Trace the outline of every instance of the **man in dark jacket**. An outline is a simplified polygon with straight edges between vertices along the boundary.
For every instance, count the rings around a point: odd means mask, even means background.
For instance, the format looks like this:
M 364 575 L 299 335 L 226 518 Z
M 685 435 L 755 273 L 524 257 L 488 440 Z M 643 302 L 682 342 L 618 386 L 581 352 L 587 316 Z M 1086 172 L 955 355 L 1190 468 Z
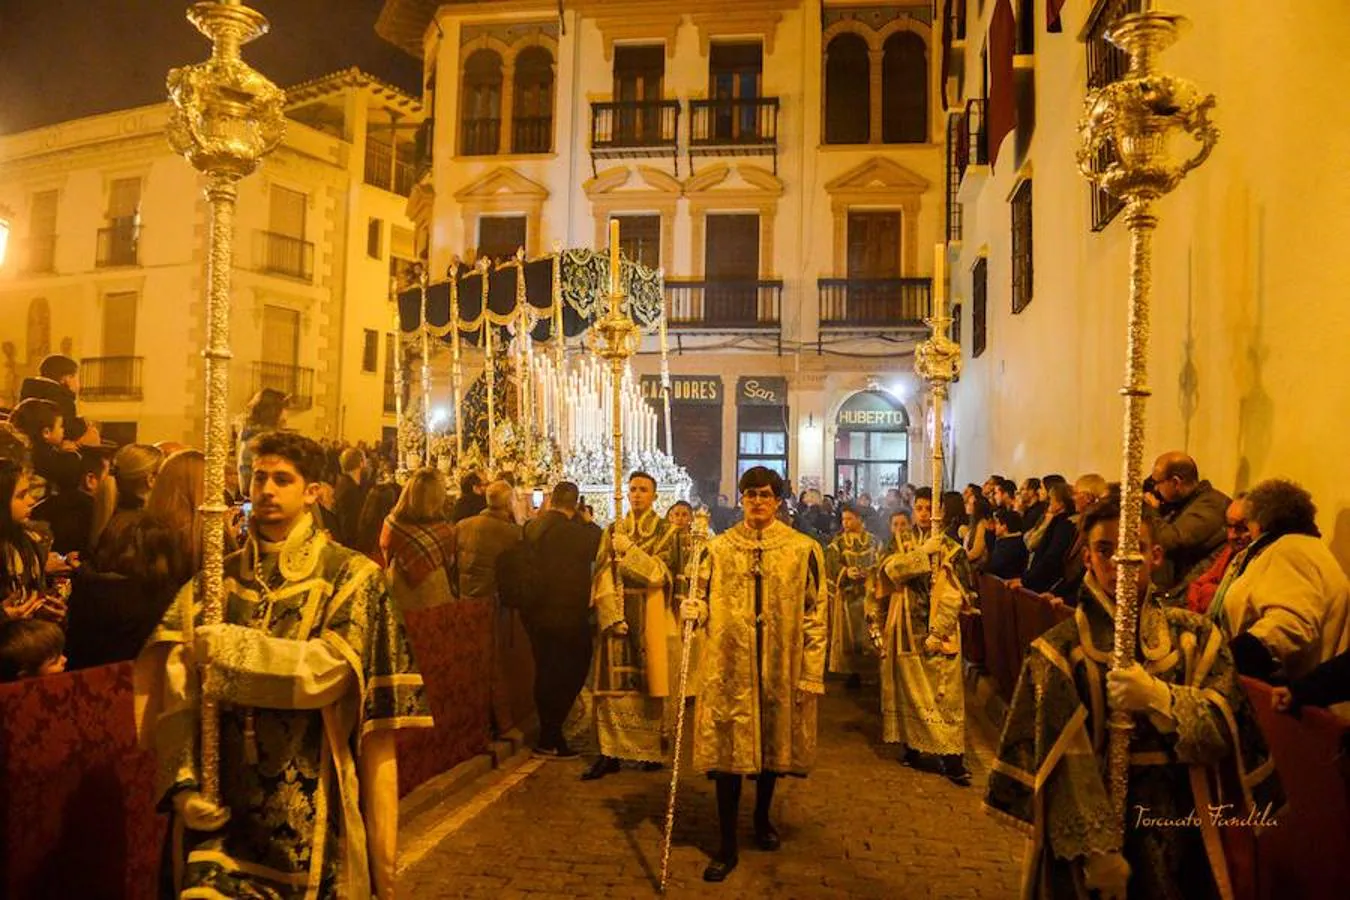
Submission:
M 76 400 L 80 387 L 78 362 L 68 356 L 54 354 L 46 357 L 40 363 L 38 376 L 25 378 L 20 389 L 20 400 L 33 398 L 48 400 L 56 404 L 63 418 L 65 440 L 85 444 L 99 444 L 98 429 L 91 428 L 85 420 L 77 416 Z
M 463 476 L 460 483 L 460 494 L 455 504 L 451 518 L 456 524 L 483 511 L 487 505 L 485 497 L 485 482 L 481 475 L 475 472 L 471 472 Z
M 593 565 L 603 535 L 599 525 L 583 521 L 577 514 L 579 491 L 575 484 L 561 481 L 552 491 L 548 510 L 525 526 L 524 540 L 534 546 L 534 557 L 540 572 L 547 573 L 544 587 L 522 611 L 535 663 L 534 695 L 540 722 L 540 734 L 535 753 L 545 758 L 570 759 L 577 756 L 564 739 L 562 727 L 586 679 L 592 656 L 592 629 L 590 621 L 590 592 Z
M 1145 494 L 1145 500 L 1158 509 L 1160 521 L 1155 526 L 1155 541 L 1164 549 L 1164 564 L 1154 571 L 1154 585 L 1168 595 L 1183 594 L 1189 583 L 1205 571 L 1226 542 L 1226 511 L 1231 501 L 1227 495 L 1199 479 L 1198 467 L 1194 459 L 1178 450 L 1161 455 L 1155 462 L 1152 473 L 1155 484 L 1153 493 Z
M 456 523 L 460 602 L 489 604 L 493 612 L 493 657 L 490 689 L 494 735 L 501 736 L 516 724 L 506 658 L 512 647 L 511 638 L 514 628 L 513 609 L 501 605 L 496 571 L 498 558 L 521 540 L 521 531 L 512 514 L 513 488 L 503 481 L 495 481 L 485 490 L 486 509 Z
M 74 552 L 86 556 L 91 533 L 94 510 L 94 496 L 102 479 L 108 476 L 110 461 L 107 454 L 96 448 L 84 448 L 79 454 L 71 453 L 78 461 L 78 467 L 61 466 L 55 493 L 51 493 L 33 508 L 32 518 L 49 524 L 53 537 L 52 551 L 64 555 Z
M 365 458 L 361 450 L 350 448 L 342 452 L 340 459 L 341 474 L 336 483 L 334 495 L 334 513 L 337 531 L 336 537 L 341 544 L 352 548 L 359 537 L 359 520 L 369 487 L 364 478 Z

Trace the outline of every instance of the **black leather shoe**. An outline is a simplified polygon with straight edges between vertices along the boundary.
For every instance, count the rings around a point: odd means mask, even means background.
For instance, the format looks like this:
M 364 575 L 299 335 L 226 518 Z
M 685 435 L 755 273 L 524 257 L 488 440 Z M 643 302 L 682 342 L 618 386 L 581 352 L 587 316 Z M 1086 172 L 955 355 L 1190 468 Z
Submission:
M 971 787 L 972 776 L 960 758 L 943 760 L 943 774 L 954 784 L 961 787 Z
M 777 831 L 771 824 L 755 825 L 754 835 L 756 845 L 761 851 L 772 852 L 779 850 L 781 846 L 781 840 Z
M 610 774 L 618 772 L 621 766 L 618 759 L 602 755 L 581 775 L 581 780 L 585 781 L 596 780 Z
M 901 760 L 902 764 L 922 772 L 939 774 L 943 774 L 943 768 L 941 760 L 929 754 L 916 751 L 912 748 L 907 748 Z
M 736 867 L 738 863 L 737 857 L 733 856 L 726 859 L 713 859 L 704 870 L 703 880 L 707 882 L 719 883 L 725 880 Z

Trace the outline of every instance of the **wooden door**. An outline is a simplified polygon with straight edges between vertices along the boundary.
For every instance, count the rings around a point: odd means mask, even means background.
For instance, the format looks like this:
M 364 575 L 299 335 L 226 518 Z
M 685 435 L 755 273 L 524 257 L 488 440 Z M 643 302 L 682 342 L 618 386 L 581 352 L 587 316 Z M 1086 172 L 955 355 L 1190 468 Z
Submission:
M 900 288 L 894 280 L 901 276 L 900 246 L 901 236 L 901 213 L 889 211 L 849 212 L 847 238 L 849 287 L 845 314 L 847 321 L 860 324 L 887 321 L 899 312 Z
M 706 283 L 704 319 L 709 323 L 730 326 L 754 325 L 758 323 L 759 231 L 759 216 L 754 214 L 721 214 L 706 216 L 705 278 Z
M 662 119 L 658 102 L 662 98 L 664 74 L 665 50 L 664 45 L 641 46 L 618 46 L 614 52 L 614 99 L 619 105 L 615 116 L 614 143 L 623 146 L 642 146 L 660 143 Z

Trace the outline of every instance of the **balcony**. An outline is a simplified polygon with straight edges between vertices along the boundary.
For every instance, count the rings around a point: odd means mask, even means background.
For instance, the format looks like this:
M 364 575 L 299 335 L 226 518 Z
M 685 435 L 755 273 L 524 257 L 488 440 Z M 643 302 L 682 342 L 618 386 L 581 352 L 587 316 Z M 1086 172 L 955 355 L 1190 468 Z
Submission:
M 678 176 L 678 135 L 681 104 L 679 100 L 654 100 L 650 101 L 616 101 L 592 102 L 591 154 L 594 174 L 596 160 L 614 158 L 672 157 Z
M 390 145 L 374 140 L 368 140 L 366 147 L 364 180 L 366 184 L 407 197 L 415 181 L 415 168 L 413 162 L 403 158 L 395 158 L 393 150 Z
M 84 357 L 80 361 L 81 400 L 89 402 L 120 401 L 139 401 L 143 400 L 142 383 L 142 357 Z
M 958 198 L 962 175 L 958 161 L 958 150 L 961 145 L 964 132 L 964 116 L 957 114 L 953 114 L 948 116 L 947 127 L 947 146 L 946 187 L 945 197 L 947 218 L 946 225 L 947 243 L 958 243 L 962 240 L 963 226 L 963 208 Z
M 919 278 L 818 278 L 821 330 L 902 330 L 923 328 L 923 318 L 929 314 L 931 306 L 932 279 Z
M 22 247 L 21 270 L 23 274 L 35 275 L 40 274 L 49 274 L 55 272 L 55 258 L 56 236 L 52 235 L 28 236 Z
M 257 258 L 261 260 L 259 270 L 265 273 L 285 276 L 312 283 L 314 247 L 313 243 L 291 236 L 269 231 L 257 231 L 258 246 Z
M 472 156 L 497 155 L 500 151 L 501 120 L 497 118 L 468 118 L 461 121 L 461 138 L 459 156 Z
M 982 98 L 967 100 L 965 111 L 960 116 L 955 152 L 959 186 L 958 199 L 964 202 L 971 202 L 989 173 L 988 133 L 987 129 L 986 100 Z
M 671 327 L 675 330 L 713 332 L 779 332 L 781 319 L 781 299 L 783 284 L 781 280 L 757 279 L 719 279 L 706 280 L 666 281 L 666 290 Z
M 694 156 L 727 156 L 772 155 L 774 159 L 774 171 L 777 172 L 779 99 L 775 97 L 761 98 L 730 98 L 690 101 L 691 119 L 689 145 L 690 167 L 692 172 Z
M 418 127 L 414 140 L 414 167 L 413 176 L 414 182 L 419 181 L 430 173 L 434 160 L 434 118 L 427 118 Z
M 553 120 L 552 116 L 519 116 L 512 118 L 512 154 L 539 154 L 548 153 L 552 148 L 552 140 Z
M 112 225 L 98 230 L 97 236 L 96 267 L 138 266 L 139 239 L 141 230 L 137 217 L 127 217 L 116 221 Z
M 267 388 L 285 393 L 289 399 L 288 408 L 301 411 L 310 409 L 313 405 L 313 369 L 289 364 L 257 361 L 252 364 L 252 394 Z

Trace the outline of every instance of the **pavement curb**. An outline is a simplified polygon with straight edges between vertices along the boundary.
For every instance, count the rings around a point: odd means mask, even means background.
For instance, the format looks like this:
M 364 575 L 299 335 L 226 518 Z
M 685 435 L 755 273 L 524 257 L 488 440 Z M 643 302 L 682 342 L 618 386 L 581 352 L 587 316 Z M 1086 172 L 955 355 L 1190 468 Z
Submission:
M 476 783 L 491 776 L 507 774 L 531 757 L 531 749 L 525 735 L 518 729 L 514 729 L 505 735 L 490 742 L 487 749 L 417 787 L 401 800 L 399 806 L 400 829 L 416 825 L 428 812 L 436 812 L 439 818 L 446 813 L 446 804 L 458 795 L 472 796 Z

